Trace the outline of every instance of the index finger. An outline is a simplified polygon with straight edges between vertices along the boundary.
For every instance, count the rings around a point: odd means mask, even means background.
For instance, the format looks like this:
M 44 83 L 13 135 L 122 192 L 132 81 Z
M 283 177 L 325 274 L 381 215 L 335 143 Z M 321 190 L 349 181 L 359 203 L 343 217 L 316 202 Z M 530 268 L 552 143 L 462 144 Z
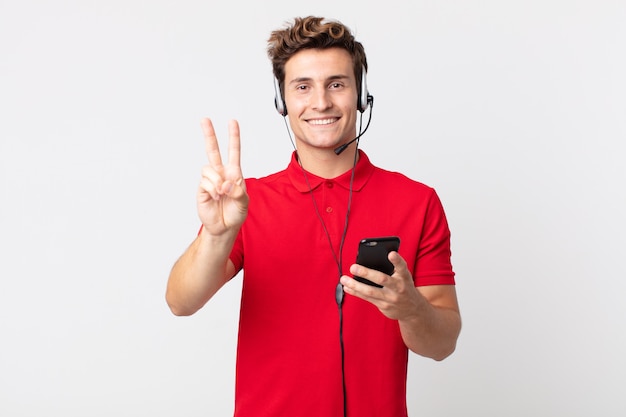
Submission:
M 208 160 L 210 164 L 213 168 L 217 168 L 222 166 L 222 161 L 217 139 L 211 120 L 208 118 L 203 118 L 201 121 L 201 126 L 204 134 L 205 144 L 205 149 Z
M 229 166 L 240 167 L 240 156 L 241 152 L 240 143 L 240 132 L 238 122 L 235 120 L 229 120 L 229 143 L 228 154 Z

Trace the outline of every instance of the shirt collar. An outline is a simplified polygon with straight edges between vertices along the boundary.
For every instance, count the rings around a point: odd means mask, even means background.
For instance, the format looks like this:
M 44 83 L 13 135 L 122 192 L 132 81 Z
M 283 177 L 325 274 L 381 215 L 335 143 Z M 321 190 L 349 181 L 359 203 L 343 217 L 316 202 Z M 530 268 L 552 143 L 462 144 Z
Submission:
M 296 152 L 294 151 L 286 171 L 290 180 L 296 189 L 301 192 L 308 192 L 315 189 L 321 184 L 325 182 L 330 181 L 343 187 L 346 189 L 350 188 L 352 169 L 332 179 L 326 179 L 315 175 L 307 171 L 305 176 L 304 171 L 297 160 Z M 352 191 L 360 191 L 368 181 L 374 171 L 374 167 L 367 156 L 362 150 L 358 150 L 359 154 L 359 158 L 355 168 L 355 172 L 352 187 Z

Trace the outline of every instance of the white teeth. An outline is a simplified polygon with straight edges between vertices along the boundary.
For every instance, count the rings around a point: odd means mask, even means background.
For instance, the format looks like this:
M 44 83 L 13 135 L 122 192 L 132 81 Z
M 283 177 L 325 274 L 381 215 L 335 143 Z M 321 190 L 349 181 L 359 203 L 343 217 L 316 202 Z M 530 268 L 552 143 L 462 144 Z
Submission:
M 312 120 L 309 121 L 309 123 L 316 125 L 325 125 L 330 124 L 336 121 L 335 117 L 331 119 Z

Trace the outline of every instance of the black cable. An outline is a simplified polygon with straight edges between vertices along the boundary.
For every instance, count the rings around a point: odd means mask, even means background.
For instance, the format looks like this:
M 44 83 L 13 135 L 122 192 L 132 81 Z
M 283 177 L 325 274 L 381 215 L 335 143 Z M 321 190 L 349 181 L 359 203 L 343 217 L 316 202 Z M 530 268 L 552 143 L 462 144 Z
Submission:
M 343 300 L 343 288 L 339 282 L 338 287 L 341 293 L 340 300 L 338 303 L 339 317 L 339 335 L 341 358 L 341 368 L 342 382 L 343 404 L 343 416 L 347 417 L 347 389 L 345 375 L 345 351 L 343 339 L 343 312 L 342 308 Z

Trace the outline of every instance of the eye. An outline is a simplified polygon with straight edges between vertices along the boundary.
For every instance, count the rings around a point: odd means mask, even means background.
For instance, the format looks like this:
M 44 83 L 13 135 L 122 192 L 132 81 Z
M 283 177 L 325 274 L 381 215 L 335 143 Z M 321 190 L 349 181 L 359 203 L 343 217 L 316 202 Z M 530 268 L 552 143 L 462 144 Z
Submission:
M 335 83 L 331 83 L 329 86 L 330 89 L 337 89 L 343 87 L 343 84 L 339 82 L 333 82 Z

